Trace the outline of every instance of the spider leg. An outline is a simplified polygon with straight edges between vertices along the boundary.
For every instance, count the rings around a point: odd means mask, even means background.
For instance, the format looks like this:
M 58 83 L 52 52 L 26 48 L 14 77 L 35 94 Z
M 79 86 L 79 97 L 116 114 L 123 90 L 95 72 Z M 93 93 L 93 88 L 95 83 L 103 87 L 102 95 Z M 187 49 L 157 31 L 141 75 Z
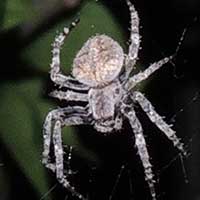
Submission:
M 156 200 L 155 184 L 155 180 L 153 178 L 152 166 L 150 162 L 150 158 L 148 152 L 147 147 L 143 133 L 143 130 L 141 124 L 135 114 L 134 110 L 133 109 L 127 112 L 123 112 L 124 114 L 128 119 L 133 130 L 135 137 L 135 144 L 138 150 L 138 152 L 144 168 L 145 178 L 149 186 L 149 187 L 153 200 Z
M 71 114 L 79 111 L 80 115 L 85 113 L 85 109 L 79 106 L 76 106 L 74 107 L 58 108 L 60 109 L 50 111 L 46 117 L 43 127 L 43 142 L 44 140 L 43 149 L 43 154 L 42 161 L 45 166 L 53 171 L 55 171 L 55 165 L 51 163 L 49 163 L 50 145 L 51 143 L 51 135 L 52 127 L 54 123 L 55 119 L 61 119 L 61 116 L 63 116 L 67 114 Z M 80 117 L 77 116 L 76 118 L 72 117 L 74 118 L 68 118 L 68 121 L 71 123 L 68 123 L 68 125 L 72 125 L 83 124 L 84 122 L 84 120 Z M 69 120 L 71 119 L 71 121 Z
M 69 91 L 61 91 L 55 90 L 49 94 L 51 96 L 57 98 L 61 100 L 72 101 L 79 101 L 88 102 L 88 95 L 83 93 L 80 93 L 68 90 Z
M 141 93 L 137 91 L 135 92 L 134 92 L 132 97 L 134 101 L 137 101 L 140 105 L 141 107 L 147 115 L 152 122 L 168 137 L 168 139 L 172 141 L 174 145 L 183 155 L 187 155 L 187 152 L 185 151 L 183 143 L 181 143 L 179 138 L 176 136 L 176 132 L 171 128 L 155 110 L 154 108 L 148 99 Z
M 72 29 L 76 26 L 79 21 L 79 19 L 75 20 L 77 21 L 72 22 L 70 26 L 67 28 L 65 27 L 63 31 L 56 37 L 54 42 L 52 46 L 53 46 L 52 55 L 52 59 L 50 75 L 52 81 L 61 86 L 62 86 L 77 90 L 88 90 L 88 87 L 82 84 L 76 84 L 71 82 L 74 81 L 78 82 L 73 78 L 72 77 L 63 75 L 60 70 L 60 54 L 61 48 L 64 43 L 65 38 L 66 38 Z
M 63 156 L 63 149 L 62 145 L 61 130 L 62 122 L 59 120 L 58 119 L 55 123 L 55 125 L 53 131 L 53 140 L 55 152 L 55 156 L 56 164 L 55 162 L 56 170 L 56 175 L 58 180 L 67 190 L 71 192 L 72 195 L 77 197 L 82 200 L 87 200 L 81 194 L 76 191 L 74 187 L 72 187 L 64 174 Z
M 128 77 L 136 62 L 138 55 L 139 48 L 140 44 L 139 25 L 139 19 L 137 11 L 136 12 L 134 5 L 129 1 L 131 0 L 126 0 L 128 6 L 129 6 L 131 21 L 131 25 L 130 42 L 128 54 L 126 60 L 126 65 L 125 63 L 126 69 L 126 77 Z
M 81 200 L 87 200 L 73 188 L 67 180 L 65 174 L 64 176 L 63 156 L 64 152 L 63 151 L 61 133 L 61 126 L 65 125 L 69 126 L 70 125 L 74 125 L 85 124 L 89 122 L 87 122 L 88 116 L 84 108 L 83 107 L 75 106 L 76 107 L 72 107 L 60 108 L 56 110 L 51 111 L 47 116 L 44 124 L 43 129 L 44 146 L 42 163 L 48 168 L 55 172 L 58 180 L 61 184 L 75 196 L 79 198 Z M 50 153 L 51 137 L 51 132 L 53 129 L 53 140 L 55 156 L 55 163 L 50 163 L 49 158 Z
M 136 84 L 137 84 L 146 79 L 157 70 L 161 68 L 162 66 L 170 61 L 171 61 L 174 56 L 168 56 L 170 57 L 166 57 L 160 60 L 159 61 L 152 64 L 145 70 L 143 72 L 139 72 L 139 73 L 131 77 L 128 81 L 125 86 L 127 90 L 131 90 L 132 88 L 136 86 Z

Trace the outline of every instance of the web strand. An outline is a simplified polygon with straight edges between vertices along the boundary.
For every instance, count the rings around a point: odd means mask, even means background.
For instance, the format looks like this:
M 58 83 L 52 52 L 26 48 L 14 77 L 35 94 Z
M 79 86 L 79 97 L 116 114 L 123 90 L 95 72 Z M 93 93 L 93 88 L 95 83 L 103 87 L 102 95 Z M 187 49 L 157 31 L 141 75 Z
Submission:
M 181 108 L 173 115 L 169 121 L 172 123 L 174 123 L 177 117 L 178 116 L 182 113 L 188 108 L 196 101 L 197 101 L 197 100 L 200 96 L 200 91 L 197 91 L 190 101 Z
M 116 191 L 117 186 L 119 182 L 123 172 L 124 171 L 126 166 L 124 165 L 122 165 L 119 173 L 116 180 L 110 195 L 109 198 L 109 200 L 112 200 Z
M 59 184 L 56 184 L 52 186 L 40 199 L 40 200 L 44 200 L 57 186 Z

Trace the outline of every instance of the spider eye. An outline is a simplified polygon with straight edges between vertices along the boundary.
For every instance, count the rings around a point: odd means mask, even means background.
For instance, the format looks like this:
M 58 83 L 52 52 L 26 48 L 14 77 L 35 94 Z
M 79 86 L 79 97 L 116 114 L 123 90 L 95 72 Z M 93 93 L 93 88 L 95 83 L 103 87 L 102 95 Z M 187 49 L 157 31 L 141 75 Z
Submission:
M 72 72 L 74 77 L 81 82 L 88 85 L 92 87 L 101 86 L 106 84 L 110 82 L 116 78 L 120 72 L 123 65 L 124 57 L 123 50 L 119 44 L 111 38 L 105 35 L 98 35 L 89 39 L 83 46 L 77 54 L 74 60 L 73 65 L 73 70 Z

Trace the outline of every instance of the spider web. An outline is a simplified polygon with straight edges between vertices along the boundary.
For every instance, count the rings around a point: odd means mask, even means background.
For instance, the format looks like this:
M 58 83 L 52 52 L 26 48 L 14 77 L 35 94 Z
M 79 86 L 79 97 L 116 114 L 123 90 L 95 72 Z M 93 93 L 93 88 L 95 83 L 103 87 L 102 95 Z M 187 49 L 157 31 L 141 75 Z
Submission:
M 156 172 L 157 180 L 158 185 L 159 183 L 159 177 L 167 170 L 175 163 L 177 165 L 181 165 L 182 172 L 183 178 L 183 182 L 184 180 L 185 184 L 190 184 L 190 180 L 188 177 L 188 172 L 185 166 L 185 162 L 190 158 L 192 154 L 191 153 L 189 147 L 192 143 L 196 135 L 198 134 L 199 130 L 200 129 L 194 128 L 193 133 L 193 135 L 188 139 L 187 137 L 186 141 L 188 141 L 185 146 L 188 152 L 187 157 L 185 158 L 179 153 L 172 157 L 171 160 L 166 161 L 166 163 L 160 170 Z M 131 174 L 130 169 L 127 169 L 127 165 L 122 165 L 120 169 L 118 174 L 117 174 L 115 183 L 109 197 L 109 200 L 114 200 L 115 198 L 115 194 L 117 190 L 117 187 L 119 183 L 121 178 L 125 172 L 123 171 L 127 170 L 129 174 L 129 178 L 130 192 L 130 199 L 134 196 L 133 193 L 134 195 L 133 189 L 134 191 L 133 181 L 135 181 L 131 179 L 130 172 Z M 200 96 L 200 91 L 196 92 L 189 102 L 182 107 L 171 117 L 170 122 L 171 122 L 175 123 L 177 118 L 182 114 L 188 110 L 194 104 L 199 100 Z M 165 194 L 158 194 L 158 199 L 162 199 L 161 196 Z

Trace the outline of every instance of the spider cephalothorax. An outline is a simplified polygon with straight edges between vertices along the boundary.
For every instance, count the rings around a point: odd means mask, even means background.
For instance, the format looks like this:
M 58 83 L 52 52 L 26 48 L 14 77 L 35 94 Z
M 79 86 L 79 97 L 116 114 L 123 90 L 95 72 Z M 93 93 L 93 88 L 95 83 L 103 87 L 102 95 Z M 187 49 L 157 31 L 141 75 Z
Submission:
M 56 173 L 57 178 L 59 182 L 81 200 L 87 199 L 73 188 L 67 179 L 67 174 L 64 173 L 63 154 L 61 131 L 62 126 L 85 124 L 92 124 L 97 131 L 105 133 L 121 129 L 123 120 L 128 119 L 132 128 L 135 139 L 135 143 L 144 168 L 145 176 L 148 183 L 153 200 L 156 200 L 155 183 L 144 136 L 142 126 L 135 113 L 134 108 L 134 104 L 139 104 L 149 118 L 173 143 L 184 155 L 183 145 L 177 137 L 174 130 L 163 119 L 155 110 L 151 104 L 142 93 L 133 89 L 137 84 L 146 79 L 159 68 L 171 60 L 173 56 L 166 57 L 150 65 L 147 69 L 132 76 L 129 75 L 135 65 L 137 59 L 140 42 L 139 27 L 139 20 L 137 12 L 132 4 L 127 0 L 131 17 L 131 32 L 129 49 L 127 55 L 123 54 L 123 50 L 119 44 L 111 38 L 105 35 L 99 35 L 89 38 L 77 54 L 73 62 L 72 74 L 74 77 L 63 75 L 60 70 L 60 51 L 66 37 L 74 26 L 75 27 L 78 21 L 73 22 L 69 28 L 65 28 L 61 34 L 57 36 L 53 45 L 53 56 L 50 74 L 52 81 L 60 86 L 69 89 L 66 91 L 56 90 L 51 93 L 51 96 L 67 101 L 79 101 L 86 102 L 87 106 L 78 106 L 60 108 L 49 112 L 45 120 L 43 128 L 44 145 L 43 158 L 43 162 L 46 166 Z M 51 136 L 53 140 L 55 159 L 55 163 L 51 163 L 49 159 L 50 154 Z

